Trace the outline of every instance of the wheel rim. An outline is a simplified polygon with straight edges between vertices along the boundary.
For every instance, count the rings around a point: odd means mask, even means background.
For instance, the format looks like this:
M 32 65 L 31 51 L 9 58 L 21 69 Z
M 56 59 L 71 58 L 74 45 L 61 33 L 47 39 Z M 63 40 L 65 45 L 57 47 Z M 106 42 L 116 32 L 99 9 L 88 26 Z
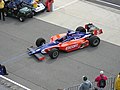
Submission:
M 20 19 L 19 17 L 20 21 L 24 21 L 23 20 L 20 16 Z
M 94 44 L 95 46 L 99 44 L 99 40 L 97 39 L 96 38 L 93 42 L 93 46 Z
M 53 53 L 53 57 L 56 58 L 58 55 L 58 51 L 56 51 Z

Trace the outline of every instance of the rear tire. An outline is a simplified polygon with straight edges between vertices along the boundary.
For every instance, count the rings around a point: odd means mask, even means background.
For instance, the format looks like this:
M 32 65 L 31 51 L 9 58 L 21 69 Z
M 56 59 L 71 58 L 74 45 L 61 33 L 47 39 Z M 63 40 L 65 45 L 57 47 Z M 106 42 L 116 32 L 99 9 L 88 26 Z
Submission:
M 50 50 L 49 55 L 51 59 L 56 59 L 59 55 L 59 50 L 56 48 L 52 48 L 54 49 Z
M 100 38 L 96 36 L 92 36 L 89 38 L 90 46 L 95 47 L 99 45 L 100 43 Z
M 84 27 L 80 26 L 76 28 L 76 31 L 86 33 L 86 31 Z
M 42 38 L 38 38 L 36 41 L 36 46 L 38 47 L 46 43 L 45 39 Z

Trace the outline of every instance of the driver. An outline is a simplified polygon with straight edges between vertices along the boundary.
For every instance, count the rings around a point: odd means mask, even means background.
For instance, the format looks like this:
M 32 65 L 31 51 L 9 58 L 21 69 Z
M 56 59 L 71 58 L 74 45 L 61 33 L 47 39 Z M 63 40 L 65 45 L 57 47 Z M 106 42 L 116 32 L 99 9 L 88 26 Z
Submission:
M 74 32 L 70 30 L 68 30 L 66 37 L 67 41 L 74 39 L 75 32 Z
M 57 39 L 57 41 L 62 42 L 70 41 L 70 40 L 74 39 L 74 36 L 72 36 L 76 33 L 70 30 L 68 30 L 67 34 L 63 37 L 59 39 Z

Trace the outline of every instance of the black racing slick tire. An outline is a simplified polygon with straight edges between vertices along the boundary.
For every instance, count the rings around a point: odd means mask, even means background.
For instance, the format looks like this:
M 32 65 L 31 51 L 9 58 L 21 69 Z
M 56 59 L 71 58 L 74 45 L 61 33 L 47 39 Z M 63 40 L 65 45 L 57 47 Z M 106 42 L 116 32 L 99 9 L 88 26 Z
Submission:
M 38 38 L 36 41 L 36 46 L 38 47 L 46 43 L 45 39 L 42 38 Z
M 89 39 L 90 46 L 95 47 L 99 45 L 100 43 L 100 38 L 96 36 L 91 36 Z
M 49 55 L 51 59 L 56 59 L 59 55 L 59 50 L 56 48 L 54 48 L 49 51 Z
M 81 32 L 86 33 L 86 31 L 84 27 L 80 26 L 76 28 L 77 33 L 78 32 Z

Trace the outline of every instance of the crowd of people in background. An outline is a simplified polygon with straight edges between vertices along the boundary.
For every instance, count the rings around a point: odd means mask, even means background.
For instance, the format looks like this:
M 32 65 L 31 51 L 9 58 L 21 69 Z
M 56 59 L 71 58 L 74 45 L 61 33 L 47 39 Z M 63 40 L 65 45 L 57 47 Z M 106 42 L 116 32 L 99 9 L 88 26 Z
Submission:
M 87 76 L 83 76 L 82 78 L 82 82 L 79 86 L 79 89 L 77 90 L 107 90 L 105 88 L 107 85 L 107 83 L 106 83 L 108 79 L 108 78 L 104 73 L 104 71 L 100 71 L 100 75 L 97 76 L 94 81 L 96 85 L 94 86 L 93 84 L 90 80 L 89 81 Z M 120 90 L 120 73 L 115 77 L 114 86 L 114 90 Z M 66 90 L 64 89 L 56 89 L 59 90 Z M 112 88 L 112 90 L 113 90 L 113 89 Z
M 104 90 L 104 89 L 106 85 L 106 80 L 108 79 L 107 76 L 105 76 L 103 71 L 100 71 L 100 75 L 98 75 L 95 79 L 95 81 L 97 85 L 97 87 L 95 87 L 91 84 L 93 83 L 87 79 L 87 76 L 83 76 L 83 83 L 80 84 L 80 86 L 79 90 L 91 90 L 93 86 L 94 88 L 94 90 Z

